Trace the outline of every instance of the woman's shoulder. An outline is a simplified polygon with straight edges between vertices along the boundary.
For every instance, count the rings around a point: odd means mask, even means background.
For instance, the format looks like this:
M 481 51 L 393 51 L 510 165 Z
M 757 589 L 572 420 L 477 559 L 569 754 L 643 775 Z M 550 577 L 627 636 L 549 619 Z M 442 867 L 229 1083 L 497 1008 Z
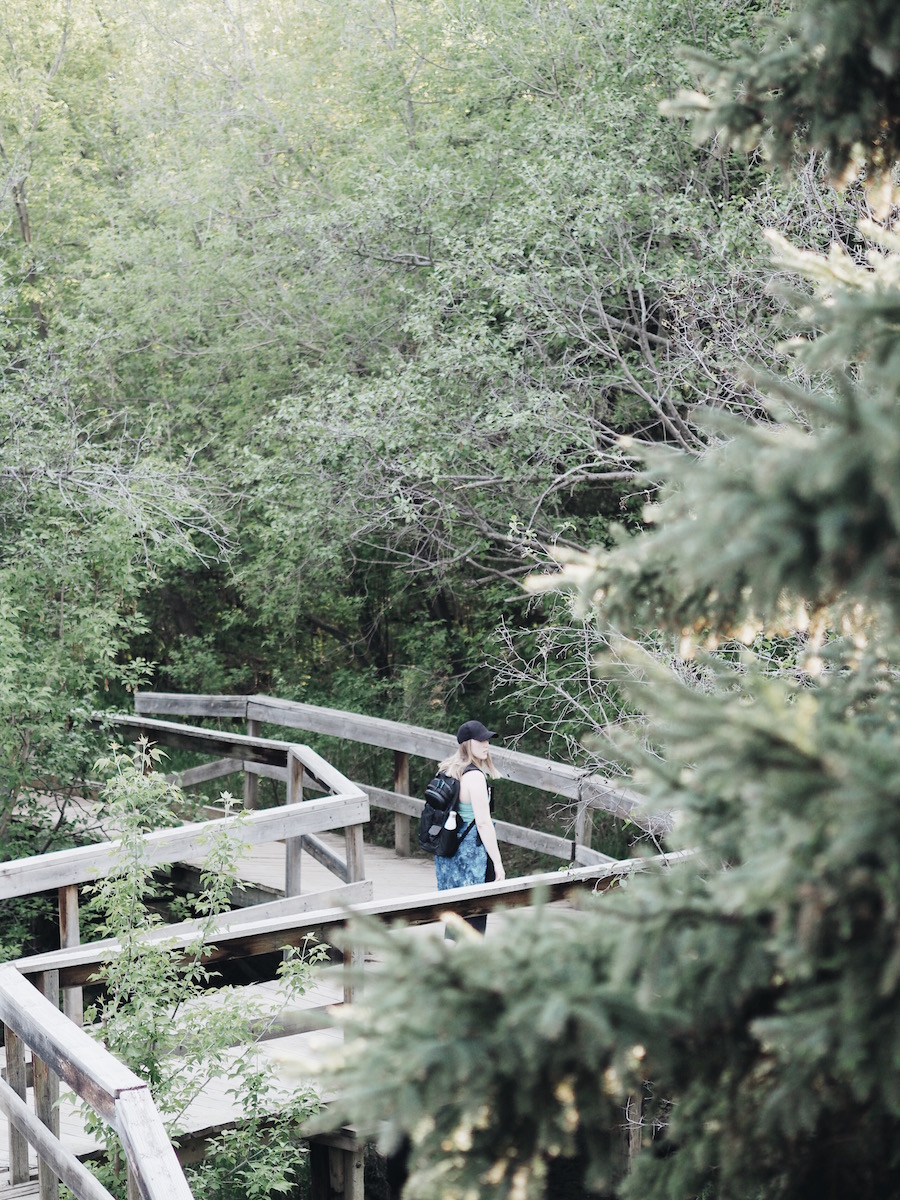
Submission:
M 481 794 L 486 790 L 490 797 L 490 786 L 485 772 L 475 764 L 470 764 L 463 768 L 460 778 L 461 795 L 470 796 Z

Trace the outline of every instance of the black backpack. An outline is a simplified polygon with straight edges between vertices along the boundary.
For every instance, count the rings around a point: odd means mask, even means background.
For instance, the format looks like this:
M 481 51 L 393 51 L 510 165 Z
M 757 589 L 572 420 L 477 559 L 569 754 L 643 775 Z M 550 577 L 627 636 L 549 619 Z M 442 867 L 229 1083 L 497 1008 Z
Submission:
M 473 822 L 461 834 L 458 828 L 446 829 L 445 825 L 448 817 L 457 811 L 460 784 L 458 779 L 439 772 L 427 785 L 424 795 L 424 807 L 419 822 L 418 839 L 420 848 L 426 852 L 439 857 L 454 857 L 459 844 L 469 831 Z

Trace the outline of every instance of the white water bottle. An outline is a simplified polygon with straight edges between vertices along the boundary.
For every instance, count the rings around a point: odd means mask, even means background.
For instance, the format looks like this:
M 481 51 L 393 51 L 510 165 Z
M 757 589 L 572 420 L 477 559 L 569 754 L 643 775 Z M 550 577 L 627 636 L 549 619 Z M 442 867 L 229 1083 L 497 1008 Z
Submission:
M 449 814 L 445 822 L 444 829 L 455 830 L 457 826 L 457 814 L 455 810 L 452 810 Z

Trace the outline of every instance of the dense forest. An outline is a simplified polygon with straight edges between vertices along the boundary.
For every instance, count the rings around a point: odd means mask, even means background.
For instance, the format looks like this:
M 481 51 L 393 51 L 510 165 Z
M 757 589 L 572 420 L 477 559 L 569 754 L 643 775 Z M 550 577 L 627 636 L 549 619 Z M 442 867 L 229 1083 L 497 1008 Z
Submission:
M 896 799 L 898 497 L 896 185 L 900 18 L 889 0 L 343 0 L 11 0 L 0 9 L 0 155 L 4 170 L 0 295 L 0 847 L 4 858 L 54 845 L 58 830 L 28 797 L 72 788 L 93 771 L 99 748 L 90 712 L 128 706 L 134 688 L 272 693 L 446 729 L 477 712 L 513 745 L 632 775 L 652 803 L 680 813 L 670 844 L 695 851 L 692 867 L 636 881 L 579 923 L 537 908 L 497 955 L 487 940 L 415 948 L 384 935 L 379 982 L 347 1031 L 366 1052 L 366 1073 L 344 1066 L 345 1117 L 410 1151 L 407 1196 L 544 1200 L 567 1171 L 588 1195 L 724 1200 L 891 1195 L 897 1173 L 900 949 Z M 627 1111 L 647 1148 L 623 1182 L 617 1129 Z M 378 996 L 405 1007 L 407 1023 L 378 1021 Z M 22 943 L 8 927 L 0 933 L 5 955 Z
M 34 775 L 62 782 L 86 768 L 79 711 L 125 704 L 134 685 L 201 691 L 264 691 L 444 728 L 477 710 L 529 749 L 579 755 L 585 720 L 614 721 L 618 704 L 589 672 L 593 634 L 569 625 L 566 609 L 527 600 L 519 581 L 555 547 L 599 546 L 640 523 L 650 487 L 634 475 L 643 446 L 664 443 L 696 452 L 709 442 L 708 409 L 754 418 L 758 400 L 745 366 L 768 355 L 768 332 L 784 301 L 764 291 L 767 225 L 821 249 L 854 228 L 846 206 L 824 187 L 813 159 L 790 187 L 725 146 L 692 146 L 688 131 L 659 115 L 658 104 L 694 78 L 672 49 L 687 41 L 714 55 L 756 29 L 759 3 L 417 2 L 124 2 L 16 0 L 3 8 L 0 154 L 5 172 L 2 268 L 3 439 L 0 552 L 3 813 Z
M 781 8 L 758 44 L 736 43 L 720 62 L 698 47 L 692 57 L 703 89 L 684 89 L 663 107 L 670 116 L 690 116 L 696 135 L 796 171 L 801 153 L 817 154 L 843 203 L 863 200 L 855 236 L 817 253 L 809 229 L 801 245 L 769 231 L 779 270 L 802 278 L 781 318 L 792 366 L 771 355 L 755 420 L 727 405 L 703 423 L 710 439 L 700 454 L 672 447 L 644 449 L 655 500 L 638 532 L 587 552 L 557 551 L 562 573 L 535 575 L 532 587 L 566 589 L 581 612 L 593 612 L 611 650 L 600 663 L 644 717 L 611 738 L 650 800 L 673 805 L 679 815 L 668 844 L 689 851 L 685 861 L 602 898 L 579 920 L 539 905 L 498 944 L 474 936 L 455 946 L 408 944 L 397 931 L 377 937 L 386 965 L 352 1016 L 341 1070 L 341 1112 L 409 1156 L 406 1196 L 429 1200 L 476 1196 L 521 1200 L 568 1196 L 655 1200 L 878 1200 L 898 1193 L 900 949 L 897 800 L 900 522 L 898 408 L 900 214 L 900 10 L 889 0 L 813 0 Z M 662 631 L 681 639 L 676 662 L 658 653 Z M 408 1005 L 406 1022 L 392 1020 L 389 1004 Z

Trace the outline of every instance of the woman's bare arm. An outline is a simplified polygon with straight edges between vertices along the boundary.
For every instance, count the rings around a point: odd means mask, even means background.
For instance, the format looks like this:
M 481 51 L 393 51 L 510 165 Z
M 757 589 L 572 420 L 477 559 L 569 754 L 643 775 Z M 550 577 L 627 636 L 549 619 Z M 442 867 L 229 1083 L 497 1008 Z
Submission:
M 505 879 L 505 872 L 500 855 L 497 839 L 490 813 L 489 797 L 485 775 L 480 771 L 468 771 L 461 778 L 460 800 L 472 804 L 476 828 L 489 857 L 493 862 L 496 880 L 501 881 Z

